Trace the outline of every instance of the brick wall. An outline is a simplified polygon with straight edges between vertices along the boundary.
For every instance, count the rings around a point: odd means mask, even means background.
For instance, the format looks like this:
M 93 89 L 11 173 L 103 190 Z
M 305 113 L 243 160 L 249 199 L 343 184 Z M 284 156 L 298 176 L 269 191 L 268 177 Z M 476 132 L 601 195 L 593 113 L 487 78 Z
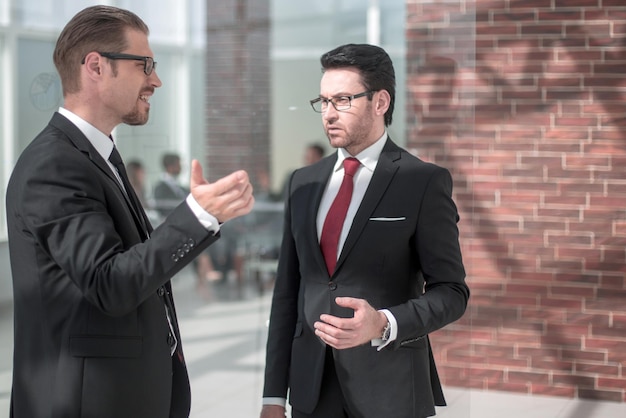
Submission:
M 459 207 L 462 248 L 472 294 L 467 314 L 459 321 L 431 336 L 444 383 L 451 386 L 626 402 L 626 2 L 622 0 L 431 0 L 407 0 L 408 107 L 407 144 L 424 159 L 450 168 L 455 179 L 455 199 Z
M 257 191 L 266 186 L 255 183 L 269 174 L 270 154 L 270 117 L 268 104 L 270 95 L 270 62 L 269 45 L 270 39 L 269 0 L 222 0 L 207 2 L 206 92 L 207 114 L 207 146 L 204 158 L 208 178 L 214 180 L 241 168 L 247 169 Z

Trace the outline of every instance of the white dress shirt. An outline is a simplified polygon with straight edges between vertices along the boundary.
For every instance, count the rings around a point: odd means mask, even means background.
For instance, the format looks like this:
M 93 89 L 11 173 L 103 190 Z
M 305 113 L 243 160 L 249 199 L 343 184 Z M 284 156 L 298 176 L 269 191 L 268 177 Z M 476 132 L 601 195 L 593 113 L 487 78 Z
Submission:
M 72 122 L 86 137 L 100 155 L 107 163 L 116 177 L 119 183 L 124 187 L 117 170 L 109 160 L 109 157 L 113 149 L 114 144 L 111 138 L 77 115 L 65 108 L 60 107 L 58 112 Z M 186 202 L 198 220 L 206 229 L 215 233 L 219 232 L 219 222 L 214 216 L 204 210 L 190 193 L 186 198 Z

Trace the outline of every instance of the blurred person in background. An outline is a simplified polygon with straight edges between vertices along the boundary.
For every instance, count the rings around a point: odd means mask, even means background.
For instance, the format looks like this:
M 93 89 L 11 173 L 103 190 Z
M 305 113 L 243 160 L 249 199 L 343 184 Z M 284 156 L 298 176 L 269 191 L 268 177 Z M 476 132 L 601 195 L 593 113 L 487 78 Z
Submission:
M 323 158 L 325 154 L 325 149 L 323 145 L 319 143 L 310 143 L 305 149 L 304 156 L 303 161 L 304 159 L 304 165 L 310 165 L 315 163 Z
M 304 151 L 303 156 L 303 162 L 304 166 L 310 165 L 315 163 L 322 159 L 326 152 L 325 147 L 320 143 L 315 142 L 307 145 Z M 290 173 L 284 180 L 280 190 L 280 200 L 284 201 L 287 197 L 288 190 L 287 189 L 289 179 L 291 175 Z
M 145 167 L 141 161 L 136 159 L 126 162 L 126 168 L 129 180 L 132 187 L 146 213 L 149 220 L 152 225 L 157 225 L 161 221 L 158 213 L 153 208 L 154 204 L 151 200 L 147 191 L 146 174 Z
M 161 174 L 161 178 L 156 184 L 153 191 L 154 207 L 162 219 L 165 219 L 181 202 L 185 200 L 189 193 L 189 189 L 181 184 L 178 179 L 182 170 L 181 160 L 179 155 L 175 153 L 165 153 L 161 160 L 163 172 Z M 215 269 L 209 250 L 202 253 L 194 260 L 193 264 L 196 271 L 196 287 L 198 292 L 204 299 L 209 300 L 213 298 L 212 283 L 213 282 L 222 278 L 221 272 Z M 216 243 L 219 247 L 222 243 Z

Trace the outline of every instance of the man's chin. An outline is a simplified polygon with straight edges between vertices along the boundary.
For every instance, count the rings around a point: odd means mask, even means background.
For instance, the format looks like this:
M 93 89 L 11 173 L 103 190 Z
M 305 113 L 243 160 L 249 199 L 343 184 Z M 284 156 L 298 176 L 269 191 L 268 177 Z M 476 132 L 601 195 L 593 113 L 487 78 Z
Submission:
M 123 122 L 127 125 L 134 126 L 139 126 L 144 125 L 148 122 L 149 116 L 147 112 L 145 115 L 138 115 L 136 114 L 132 115 L 128 115 L 124 118 Z
M 344 138 L 340 136 L 328 136 L 329 142 L 330 145 L 334 148 L 343 148 L 346 144 L 346 142 Z

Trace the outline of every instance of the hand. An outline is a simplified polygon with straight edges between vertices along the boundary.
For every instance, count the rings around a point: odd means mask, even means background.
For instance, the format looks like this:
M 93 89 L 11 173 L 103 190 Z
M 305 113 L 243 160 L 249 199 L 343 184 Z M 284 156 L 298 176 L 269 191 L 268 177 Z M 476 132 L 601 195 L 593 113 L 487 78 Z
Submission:
M 193 160 L 191 168 L 190 190 L 193 197 L 205 210 L 216 218 L 221 223 L 240 216 L 247 214 L 251 211 L 254 204 L 254 198 L 252 194 L 252 186 L 249 180 L 248 174 L 243 170 L 237 171 L 214 182 L 210 183 L 204 178 L 202 168 L 200 164 L 197 160 Z
M 355 347 L 369 342 L 374 339 L 381 337 L 383 330 L 387 323 L 387 318 L 385 314 L 374 309 L 366 300 L 348 297 L 339 297 L 334 300 L 340 306 L 354 309 L 354 318 L 342 318 L 327 314 L 321 314 L 320 321 L 314 322 L 315 334 L 324 342 L 334 348 L 339 349 L 343 349 Z
M 260 418 L 285 418 L 286 414 L 286 411 L 284 407 L 277 405 L 263 405 L 261 413 Z

